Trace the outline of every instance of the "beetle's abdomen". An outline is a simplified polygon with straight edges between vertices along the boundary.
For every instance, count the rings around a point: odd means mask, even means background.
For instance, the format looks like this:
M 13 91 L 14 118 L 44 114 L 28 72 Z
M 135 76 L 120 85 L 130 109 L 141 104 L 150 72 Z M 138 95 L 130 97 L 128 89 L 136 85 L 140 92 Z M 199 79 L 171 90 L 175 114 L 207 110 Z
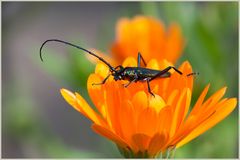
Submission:
M 158 73 L 160 72 L 158 70 L 154 70 L 146 68 L 136 67 L 126 67 L 123 74 L 124 74 L 125 79 L 131 80 L 135 79 L 140 80 L 144 80 L 144 79 L 153 77 Z

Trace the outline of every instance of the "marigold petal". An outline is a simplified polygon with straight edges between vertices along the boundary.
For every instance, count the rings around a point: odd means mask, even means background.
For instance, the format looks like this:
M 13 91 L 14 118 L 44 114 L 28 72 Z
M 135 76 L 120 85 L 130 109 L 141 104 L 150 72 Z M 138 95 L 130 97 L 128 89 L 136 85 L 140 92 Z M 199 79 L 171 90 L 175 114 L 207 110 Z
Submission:
M 66 89 L 61 89 L 60 92 L 66 101 L 78 111 L 81 112 L 81 111 L 80 107 L 79 109 L 76 101 L 76 96 L 70 91 Z
M 161 110 L 158 114 L 158 125 L 157 129 L 158 127 L 158 132 L 160 133 L 167 132 L 165 133 L 170 134 L 170 130 L 172 121 L 172 118 L 169 118 L 173 116 L 173 110 L 171 106 L 167 106 L 162 109 Z
M 184 102 L 185 102 L 182 107 L 183 107 L 183 116 L 180 121 L 180 122 L 184 122 L 183 121 L 186 117 L 188 113 L 191 101 L 191 98 L 192 94 L 189 88 L 187 88 L 187 90 L 186 97 L 184 98 L 186 98 Z
M 169 66 L 174 66 L 172 65 L 174 64 L 169 61 L 165 59 L 159 61 L 159 66 L 160 70 L 162 70 L 168 67 Z M 172 73 L 175 71 L 173 70 L 168 71 L 171 73 Z
M 138 150 L 142 151 L 143 153 L 146 149 L 147 150 L 149 143 L 151 138 L 147 135 L 146 134 L 138 133 L 139 134 L 134 134 L 132 137 L 132 139 L 135 144 L 138 148 Z
M 121 61 L 125 59 L 125 58 L 134 54 L 137 54 L 137 51 L 133 53 L 131 52 L 134 50 L 135 46 L 132 40 L 133 37 L 134 39 L 134 34 L 132 30 L 134 30 L 133 26 L 132 26 L 130 21 L 126 18 L 123 18 L 118 21 L 116 29 L 116 41 L 113 45 L 112 49 L 113 53 L 116 53 L 112 56 L 115 56 L 119 60 Z M 129 47 L 126 47 L 127 46 Z
M 193 115 L 198 113 L 199 109 L 200 109 L 205 97 L 206 96 L 210 86 L 210 84 L 208 84 L 204 89 L 201 94 L 194 106 L 189 116 Z
M 183 48 L 184 41 L 182 36 L 180 27 L 175 23 L 172 23 L 169 28 L 167 40 L 166 38 L 166 50 L 165 52 L 167 53 L 166 58 L 168 60 L 174 63 L 175 63 L 178 58 L 180 55 Z
M 119 122 L 120 124 L 121 119 L 119 119 L 120 109 L 120 107 L 116 107 L 118 104 L 119 106 L 123 99 L 122 98 L 126 98 L 124 96 L 122 97 L 122 93 L 121 92 L 123 87 L 121 86 L 120 88 L 119 85 L 116 83 L 109 83 L 105 85 L 106 93 L 105 99 L 107 116 L 106 115 L 108 123 L 113 129 L 114 129 L 116 133 L 119 133 L 120 131 L 120 127 Z
M 105 119 L 106 115 L 106 110 L 102 107 L 106 106 L 105 101 L 105 97 L 103 89 L 104 86 L 102 85 L 92 85 L 95 83 L 100 83 L 102 80 L 100 76 L 96 74 L 91 74 L 88 78 L 87 84 L 88 92 L 91 98 L 91 99 L 98 110 L 102 115 Z
M 88 91 L 91 90 L 95 91 L 102 92 L 103 86 L 104 85 L 96 85 L 102 82 L 103 79 L 104 78 L 97 74 L 90 74 L 90 76 L 88 78 L 87 83 L 87 87 Z
M 95 68 L 95 74 L 97 74 L 103 78 L 107 77 L 109 73 L 109 68 L 105 65 L 107 64 L 105 64 L 101 62 L 99 64 L 98 62 Z
M 224 99 L 223 99 L 209 109 L 205 110 L 204 108 L 204 113 L 202 110 L 201 114 L 195 115 L 190 115 L 187 120 L 181 127 L 177 132 L 172 139 L 171 144 L 174 145 L 178 142 L 186 137 L 191 132 L 196 128 L 201 125 L 212 116 L 215 114 L 216 109 L 224 105 L 227 100 L 227 98 L 226 98 Z
M 78 111 L 91 120 L 95 123 L 104 125 L 105 124 L 104 122 L 99 116 L 88 104 L 79 94 L 75 94 L 75 95 L 71 92 L 65 89 L 62 89 L 60 90 L 62 95 L 66 101 Z
M 140 113 L 143 109 L 147 108 L 148 104 L 148 100 L 147 95 L 144 91 L 140 91 L 138 92 L 134 95 L 132 99 L 132 103 L 134 107 L 134 109 L 136 112 L 136 114 Z
M 189 91 L 190 92 L 188 88 L 185 88 L 181 94 L 179 98 L 178 102 L 176 106 L 176 108 L 174 108 L 174 113 L 172 119 L 173 120 L 171 125 L 170 136 L 171 137 L 172 137 L 178 128 L 183 119 L 183 118 L 185 111 L 186 105 L 190 105 L 189 104 L 188 102 L 190 97 L 188 96 L 187 96 Z
M 185 144 L 198 136 L 203 133 L 207 130 L 211 128 L 215 125 L 222 120 L 232 112 L 236 106 L 237 102 L 237 99 L 235 98 L 231 98 L 226 101 L 225 102 L 221 107 L 219 107 L 213 115 L 203 123 L 196 128 L 185 138 L 177 144 L 177 147 L 179 147 Z
M 137 62 L 135 58 L 131 57 L 129 57 L 125 59 L 122 65 L 124 67 L 136 67 L 137 66 Z
M 166 106 L 166 104 L 162 97 L 158 96 L 160 95 L 155 95 L 155 97 L 151 96 L 149 99 L 149 107 L 151 107 L 155 109 L 157 113 L 164 107 Z
M 227 87 L 224 87 L 222 88 L 215 93 L 210 97 L 209 97 L 207 101 L 203 103 L 203 108 L 208 109 L 209 108 L 211 108 L 211 106 L 217 103 L 224 95 L 226 91 Z M 206 108 L 205 107 L 206 105 Z
M 200 116 L 206 111 L 207 111 L 212 108 L 212 106 L 216 105 L 217 102 L 222 98 L 226 91 L 226 87 L 224 87 L 220 89 L 210 97 L 202 104 L 203 100 L 203 99 L 205 96 L 209 87 L 209 84 L 204 90 L 201 96 L 200 95 L 200 100 L 196 103 L 191 113 L 189 114 L 192 115 L 194 114 Z
M 188 61 L 184 61 L 186 62 L 183 62 L 181 66 L 177 69 L 180 70 L 183 74 L 181 75 L 175 71 L 172 74 L 170 78 L 167 90 L 167 93 L 169 94 L 175 89 L 179 90 L 183 90 L 185 88 L 190 88 L 188 89 L 192 90 L 193 82 L 193 76 L 187 76 L 187 74 L 192 73 L 192 68 L 189 62 Z M 169 95 L 167 95 L 168 98 Z
M 132 45 L 131 47 L 135 49 L 132 50 L 134 54 L 135 52 L 133 51 L 140 51 L 143 55 L 144 59 L 150 60 L 149 59 L 149 54 L 151 51 L 149 39 L 150 39 L 150 29 L 149 20 L 144 17 L 140 16 L 137 16 L 137 17 L 133 19 L 131 26 L 132 26 L 131 33 L 133 35 L 129 35 L 130 39 L 131 39 Z
M 176 100 L 178 97 L 179 91 L 177 90 L 173 90 L 168 97 L 167 102 L 168 105 L 176 106 L 177 100 Z
M 125 37 L 129 37 L 127 36 L 129 35 L 124 33 L 128 30 L 129 21 L 130 23 L 129 19 L 125 18 L 120 18 L 122 19 L 118 20 L 116 27 L 116 38 L 118 41 L 122 39 L 125 39 Z
M 161 69 L 159 67 L 159 64 L 157 60 L 156 59 L 152 59 L 147 63 L 147 67 L 145 68 L 148 68 L 157 70 Z
M 119 113 L 119 122 L 121 126 L 121 132 L 126 140 L 129 142 L 127 143 L 131 143 L 131 139 L 132 135 L 136 132 L 136 118 L 132 103 L 129 101 L 125 100 L 124 102 L 120 104 Z
M 154 136 L 152 135 L 156 132 L 158 124 L 157 122 L 158 118 L 156 110 L 150 107 L 146 108 L 140 113 L 140 114 L 138 118 L 137 131 L 139 133 L 143 133 L 150 136 Z
M 107 137 L 105 138 L 109 139 L 114 142 L 118 145 L 122 147 L 123 148 L 125 148 L 129 146 L 125 141 L 124 139 L 123 139 L 119 136 L 113 132 L 109 130 L 108 129 L 96 124 L 94 124 L 93 123 L 92 128 L 94 131 L 102 136 Z
M 183 71 L 186 76 L 187 74 L 192 73 L 192 67 L 190 63 L 188 62 L 190 61 L 185 61 L 180 65 L 179 69 Z
M 168 141 L 168 137 L 166 133 L 164 131 L 163 133 L 159 134 L 161 133 L 156 133 L 151 139 L 150 143 L 149 144 L 148 151 L 149 155 L 155 155 L 159 152 L 160 152 L 162 148 L 166 143 Z
M 84 99 L 85 98 L 81 98 L 83 97 L 77 93 L 75 93 L 76 97 L 76 101 L 78 105 L 78 109 L 79 107 L 80 109 L 84 115 L 95 123 L 97 124 L 101 124 L 102 125 L 106 123 L 102 120 L 102 119 L 88 104 Z

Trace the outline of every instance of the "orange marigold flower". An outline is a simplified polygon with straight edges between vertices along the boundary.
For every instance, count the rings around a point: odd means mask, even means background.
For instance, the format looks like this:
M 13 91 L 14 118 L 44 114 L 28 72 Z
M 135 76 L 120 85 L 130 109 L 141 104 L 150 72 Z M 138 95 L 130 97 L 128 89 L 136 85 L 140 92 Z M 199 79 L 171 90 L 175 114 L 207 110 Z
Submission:
M 114 60 L 118 60 L 118 64 L 122 63 L 125 58 L 129 56 L 136 56 L 139 51 L 147 62 L 148 61 L 154 58 L 160 61 L 161 60 L 165 59 L 170 62 L 175 63 L 181 54 L 184 46 L 184 42 L 180 27 L 176 23 L 172 23 L 166 31 L 161 21 L 152 17 L 141 16 L 137 16 L 132 19 L 124 18 L 120 19 L 117 23 L 116 30 L 116 39 L 112 46 L 111 50 L 112 56 L 113 54 Z
M 150 83 L 152 92 L 155 94 L 155 97 L 148 92 L 146 83 L 139 82 L 131 84 L 127 88 L 123 87 L 123 83 L 128 83 L 123 81 L 114 81 L 111 76 L 104 85 L 93 85 L 91 84 L 100 82 L 108 75 L 109 69 L 102 63 L 98 63 L 95 70 L 95 73 L 90 75 L 87 82 L 89 94 L 98 112 L 94 111 L 88 104 L 80 94 L 71 92 L 65 89 L 61 89 L 61 93 L 65 100 L 77 110 L 93 122 L 92 127 L 94 131 L 112 141 L 117 145 L 122 154 L 126 157 L 156 157 L 159 153 L 163 153 L 170 148 L 177 148 L 187 143 L 215 125 L 233 111 L 237 102 L 236 98 L 222 98 L 226 91 L 226 87 L 219 90 L 206 100 L 204 100 L 210 85 L 205 88 L 198 99 L 190 113 L 188 114 L 190 105 L 193 83 L 193 76 L 186 76 L 186 74 L 191 73 L 192 69 L 190 63 L 186 61 L 178 68 L 184 75 L 180 75 L 173 71 L 169 78 L 161 78 L 154 80 Z M 163 60 L 159 63 L 156 59 L 152 59 L 147 63 L 147 68 L 156 69 L 162 69 L 169 65 L 169 61 Z M 133 58 L 129 57 L 123 62 L 123 66 L 137 66 L 137 61 Z

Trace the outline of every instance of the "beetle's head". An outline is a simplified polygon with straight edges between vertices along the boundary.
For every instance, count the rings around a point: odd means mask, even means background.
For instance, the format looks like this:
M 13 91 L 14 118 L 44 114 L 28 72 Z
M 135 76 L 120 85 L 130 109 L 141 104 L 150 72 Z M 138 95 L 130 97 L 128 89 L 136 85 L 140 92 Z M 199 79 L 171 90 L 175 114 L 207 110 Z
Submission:
M 114 68 L 116 69 L 112 72 L 112 76 L 113 76 L 115 81 L 120 80 L 121 80 L 125 77 L 123 75 L 124 67 L 120 65 Z

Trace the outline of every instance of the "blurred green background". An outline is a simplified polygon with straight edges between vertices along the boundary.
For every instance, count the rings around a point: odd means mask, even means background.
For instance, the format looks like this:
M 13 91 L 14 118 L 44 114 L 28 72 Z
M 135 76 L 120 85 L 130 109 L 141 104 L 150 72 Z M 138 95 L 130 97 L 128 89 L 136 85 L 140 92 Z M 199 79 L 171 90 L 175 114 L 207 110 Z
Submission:
M 2 158 L 117 158 L 121 156 L 113 143 L 99 136 L 92 131 L 90 121 L 81 115 L 66 103 L 59 93 L 59 89 L 64 87 L 79 92 L 91 103 L 86 90 L 86 81 L 89 74 L 94 71 L 94 65 L 87 60 L 84 54 L 74 54 L 80 51 L 62 45 L 53 43 L 48 45 L 44 50 L 45 63 L 41 63 L 39 57 L 39 48 L 42 42 L 50 38 L 56 38 L 73 42 L 87 48 L 95 48 L 108 54 L 112 42 L 115 38 L 115 24 L 120 17 L 133 17 L 138 14 L 154 16 L 162 20 L 167 27 L 172 21 L 176 22 L 181 26 L 186 43 L 183 55 L 179 60 L 177 65 L 186 60 L 190 61 L 195 71 L 201 72 L 195 81 L 193 99 L 193 104 L 206 84 L 211 83 L 209 95 L 215 92 L 223 86 L 228 86 L 226 97 L 238 97 L 238 21 L 238 2 L 118 2 L 73 2 L 69 3 L 59 2 L 2 2 Z M 238 108 L 233 113 L 223 121 L 199 137 L 176 151 L 176 158 L 238 158 Z

